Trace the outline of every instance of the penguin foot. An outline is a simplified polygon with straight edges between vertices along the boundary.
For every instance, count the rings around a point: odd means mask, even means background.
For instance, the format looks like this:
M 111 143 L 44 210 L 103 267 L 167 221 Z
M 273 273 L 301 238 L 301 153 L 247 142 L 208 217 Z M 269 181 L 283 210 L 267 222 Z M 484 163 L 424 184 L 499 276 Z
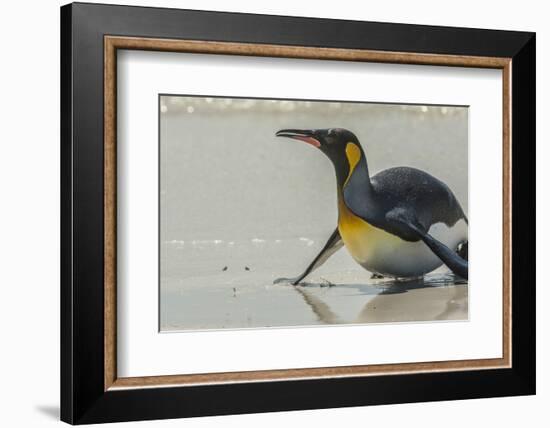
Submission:
M 383 275 L 376 273 L 372 273 L 371 278 L 372 279 L 383 279 L 384 277 Z
M 320 278 L 322 282 L 320 285 L 322 287 L 332 287 L 336 285 L 330 281 L 325 279 L 326 278 Z
M 286 278 L 282 277 L 284 278 L 279 278 L 274 280 L 273 283 L 274 284 L 295 285 L 293 286 L 298 285 L 300 279 L 298 278 Z

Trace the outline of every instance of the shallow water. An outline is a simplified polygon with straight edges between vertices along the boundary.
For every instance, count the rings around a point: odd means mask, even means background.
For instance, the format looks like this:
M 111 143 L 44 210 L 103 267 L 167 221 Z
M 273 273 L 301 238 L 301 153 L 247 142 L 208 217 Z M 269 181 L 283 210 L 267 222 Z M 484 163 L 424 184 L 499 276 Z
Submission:
M 466 320 L 468 316 L 468 287 L 466 282 L 446 272 L 444 267 L 420 279 L 399 282 L 390 278 L 372 279 L 370 273 L 354 264 L 344 248 L 322 267 L 308 277 L 302 285 L 272 284 L 277 277 L 296 274 L 300 269 L 299 259 L 305 260 L 321 243 L 306 240 L 272 241 L 256 239 L 255 243 L 229 241 L 176 243 L 172 242 L 165 243 L 163 253 L 173 264 L 173 275 L 163 277 L 161 285 L 161 331 L 210 329 L 297 326 L 330 324 L 457 320 Z

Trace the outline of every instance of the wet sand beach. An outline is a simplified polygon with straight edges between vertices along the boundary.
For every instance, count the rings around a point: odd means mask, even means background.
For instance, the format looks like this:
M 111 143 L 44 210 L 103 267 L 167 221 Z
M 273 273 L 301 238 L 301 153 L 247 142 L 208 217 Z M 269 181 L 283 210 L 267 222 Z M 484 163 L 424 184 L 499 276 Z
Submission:
M 180 244 L 167 244 L 171 251 L 179 254 L 170 257 L 180 259 L 183 266 L 194 257 L 204 262 L 192 269 L 188 264 L 187 271 L 202 272 L 195 276 L 186 276 L 183 267 L 181 274 L 163 280 L 161 291 L 163 310 L 161 314 L 161 331 L 171 331 L 209 329 L 306 326 L 333 324 L 360 324 L 398 322 L 418 322 L 468 319 L 468 287 L 466 282 L 455 277 L 444 267 L 420 279 L 398 281 L 390 278 L 372 279 L 369 272 L 356 266 L 344 249 L 300 285 L 273 284 L 273 280 L 282 274 L 290 272 L 284 270 L 285 259 L 273 260 L 282 247 L 291 259 L 297 260 L 299 254 L 308 254 L 310 247 L 303 240 L 294 242 L 257 242 L 251 245 L 256 249 L 249 251 L 233 241 L 233 257 L 229 265 L 221 266 L 215 254 L 223 254 L 226 242 L 189 244 L 187 249 Z M 272 260 L 272 267 L 280 267 L 274 271 L 269 272 L 267 263 L 246 265 L 254 254 L 263 254 L 266 260 Z M 215 265 L 217 271 L 207 275 L 206 270 L 213 269 Z M 197 253 L 204 253 L 204 257 L 197 257 Z

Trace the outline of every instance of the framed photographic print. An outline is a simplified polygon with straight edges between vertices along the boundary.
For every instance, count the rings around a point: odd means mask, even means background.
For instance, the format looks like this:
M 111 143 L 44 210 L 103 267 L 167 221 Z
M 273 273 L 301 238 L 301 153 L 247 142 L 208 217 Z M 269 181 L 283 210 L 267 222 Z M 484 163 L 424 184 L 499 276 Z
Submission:
M 75 3 L 61 8 L 61 153 L 62 230 L 61 357 L 62 420 L 75 424 L 531 394 L 535 394 L 535 197 L 535 37 L 533 33 Z

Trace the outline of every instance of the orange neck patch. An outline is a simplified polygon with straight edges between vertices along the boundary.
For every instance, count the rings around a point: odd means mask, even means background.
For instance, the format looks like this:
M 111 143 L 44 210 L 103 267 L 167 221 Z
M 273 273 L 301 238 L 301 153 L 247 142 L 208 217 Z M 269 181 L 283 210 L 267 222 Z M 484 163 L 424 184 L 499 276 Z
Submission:
M 361 149 L 354 143 L 348 142 L 345 149 L 346 155 L 348 161 L 349 167 L 349 172 L 347 177 L 344 183 L 344 187 L 349 180 L 355 168 L 359 162 L 361 158 Z

